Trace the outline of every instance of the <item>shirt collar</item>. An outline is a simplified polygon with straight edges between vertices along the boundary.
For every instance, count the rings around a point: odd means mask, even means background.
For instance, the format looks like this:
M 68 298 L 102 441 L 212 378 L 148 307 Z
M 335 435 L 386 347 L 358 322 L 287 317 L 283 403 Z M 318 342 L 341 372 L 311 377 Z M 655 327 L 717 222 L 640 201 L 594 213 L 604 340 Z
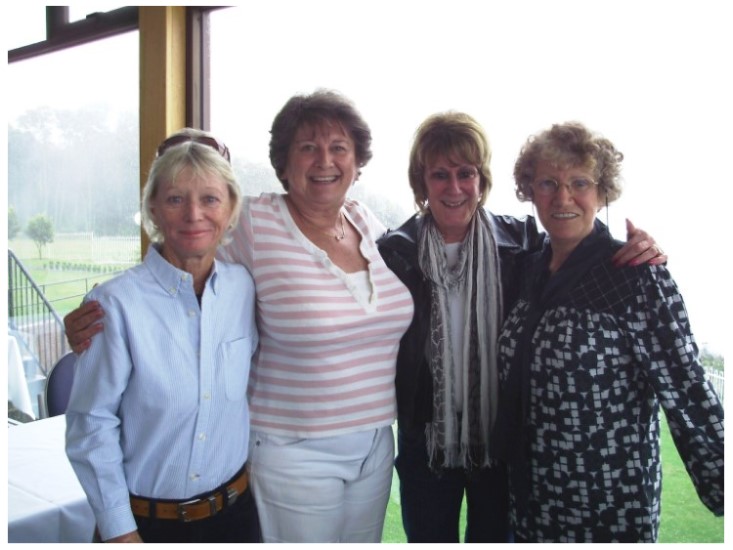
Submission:
M 162 257 L 159 244 L 151 244 L 145 256 L 144 263 L 148 268 L 155 279 L 166 292 L 172 296 L 175 296 L 182 292 L 189 292 L 193 293 L 193 279 L 191 274 L 175 267 Z M 218 269 L 217 261 L 214 260 L 212 271 L 206 282 L 206 287 L 209 287 L 216 295 L 218 284 Z

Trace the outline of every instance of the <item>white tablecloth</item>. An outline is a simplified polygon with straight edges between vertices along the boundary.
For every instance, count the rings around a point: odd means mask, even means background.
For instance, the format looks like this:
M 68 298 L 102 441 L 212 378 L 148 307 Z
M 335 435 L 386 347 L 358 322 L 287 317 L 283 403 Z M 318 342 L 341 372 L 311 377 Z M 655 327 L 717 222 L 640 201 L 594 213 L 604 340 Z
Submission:
M 34 418 L 35 416 L 23 366 L 22 358 L 19 345 L 14 335 L 8 334 L 8 398 L 14 405 L 18 409 Z
M 86 497 L 73 471 L 64 451 L 65 429 L 65 417 L 62 415 L 8 428 L 8 542 L 91 542 L 95 523 L 92 511 L 87 502 Z

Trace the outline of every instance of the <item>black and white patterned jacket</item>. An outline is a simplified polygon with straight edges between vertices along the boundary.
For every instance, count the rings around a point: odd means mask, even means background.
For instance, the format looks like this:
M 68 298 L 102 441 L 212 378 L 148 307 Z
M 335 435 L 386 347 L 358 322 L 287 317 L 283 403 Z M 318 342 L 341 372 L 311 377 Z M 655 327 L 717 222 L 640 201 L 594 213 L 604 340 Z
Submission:
M 518 537 L 531 541 L 544 542 L 656 541 L 658 532 L 661 488 L 659 405 L 664 410 L 676 446 L 703 503 L 717 515 L 723 514 L 724 447 L 723 408 L 705 376 L 682 298 L 666 267 L 645 265 L 618 269 L 609 260 L 621 244 L 613 241 L 604 226 L 597 222 L 593 234 L 585 239 L 551 278 L 548 274 L 550 251 L 547 242 L 543 251 L 525 257 L 519 300 L 509 314 L 499 339 L 501 415 L 497 421 L 503 454 L 510 467 L 512 517 Z

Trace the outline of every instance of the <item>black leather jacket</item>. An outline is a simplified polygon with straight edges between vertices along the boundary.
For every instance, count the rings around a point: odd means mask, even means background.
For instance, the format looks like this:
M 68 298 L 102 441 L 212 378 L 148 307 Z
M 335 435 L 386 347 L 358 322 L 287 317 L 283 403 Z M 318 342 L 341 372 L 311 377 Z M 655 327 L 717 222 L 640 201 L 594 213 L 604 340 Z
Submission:
M 412 322 L 401 341 L 397 359 L 396 389 L 399 427 L 403 429 L 423 428 L 432 418 L 432 377 L 426 357 L 430 312 L 430 286 L 420 270 L 417 257 L 417 231 L 421 217 L 415 214 L 398 229 L 389 231 L 377 241 L 379 250 L 387 265 L 410 290 L 415 304 L 415 310 Z M 516 298 L 518 278 L 515 273 L 518 256 L 521 252 L 540 248 L 545 234 L 539 234 L 534 217 L 518 219 L 508 216 L 497 216 L 487 212 L 499 252 L 505 313 Z

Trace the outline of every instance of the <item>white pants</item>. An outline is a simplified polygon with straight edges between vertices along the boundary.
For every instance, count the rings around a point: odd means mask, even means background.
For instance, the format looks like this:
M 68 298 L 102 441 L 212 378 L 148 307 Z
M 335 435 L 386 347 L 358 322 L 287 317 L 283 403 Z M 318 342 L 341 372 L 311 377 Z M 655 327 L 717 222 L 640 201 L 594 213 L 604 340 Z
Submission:
M 257 504 L 264 543 L 303 542 L 379 543 L 381 539 L 385 515 L 391 487 L 394 453 L 394 440 L 391 426 L 337 437 L 304 439 L 275 436 L 256 431 L 252 433 L 249 462 L 252 488 Z

